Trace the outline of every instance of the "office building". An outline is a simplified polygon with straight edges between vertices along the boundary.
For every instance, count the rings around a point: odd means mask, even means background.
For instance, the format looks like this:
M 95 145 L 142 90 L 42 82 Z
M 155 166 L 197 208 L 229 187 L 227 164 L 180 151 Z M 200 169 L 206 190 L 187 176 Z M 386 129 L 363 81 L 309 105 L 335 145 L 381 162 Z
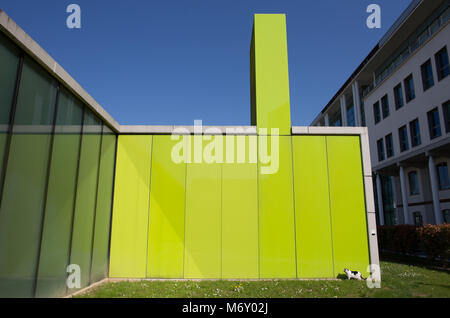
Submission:
M 364 126 L 368 127 L 376 201 L 378 223 L 382 225 L 407 224 L 423 225 L 448 223 L 450 219 L 450 183 L 448 169 L 450 162 L 450 74 L 449 61 L 450 39 L 450 0 L 439 1 L 413 1 L 311 124 L 315 126 Z

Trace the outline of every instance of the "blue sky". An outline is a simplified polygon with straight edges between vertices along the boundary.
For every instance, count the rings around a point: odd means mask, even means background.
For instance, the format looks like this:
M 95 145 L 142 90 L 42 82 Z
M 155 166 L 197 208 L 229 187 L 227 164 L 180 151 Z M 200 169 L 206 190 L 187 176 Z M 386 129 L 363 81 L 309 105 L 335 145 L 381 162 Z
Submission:
M 249 51 L 254 13 L 286 13 L 287 23 L 291 103 L 291 120 L 293 125 L 308 125 L 323 108 L 408 5 L 411 0 L 317 0 L 313 1 L 295 0 L 181 0 L 174 1 L 136 0 L 119 1 L 93 0 L 42 0 L 38 1 L 20 0 L 1 0 L 0 7 L 53 57 L 101 105 L 121 124 L 174 125 L 193 125 L 194 119 L 202 119 L 204 125 L 250 125 Z M 73 2 L 81 7 L 82 28 L 78 30 L 66 28 L 66 7 Z M 380 4 L 382 11 L 382 29 L 368 29 L 366 7 L 372 3 Z

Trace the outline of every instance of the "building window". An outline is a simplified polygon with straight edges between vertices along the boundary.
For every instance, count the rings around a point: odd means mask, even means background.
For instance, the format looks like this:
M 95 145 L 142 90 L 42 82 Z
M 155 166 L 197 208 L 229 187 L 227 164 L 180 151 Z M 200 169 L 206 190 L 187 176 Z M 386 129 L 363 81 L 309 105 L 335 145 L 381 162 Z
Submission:
M 382 202 L 384 213 L 385 225 L 393 225 L 397 224 L 397 219 L 395 207 L 394 188 L 393 176 L 381 176 L 382 192 L 380 195 L 382 196 Z
M 439 82 L 450 74 L 449 61 L 447 49 L 447 47 L 445 47 L 439 51 L 435 56 L 436 66 L 438 77 Z
M 392 134 L 390 134 L 385 137 L 386 148 L 386 152 L 387 158 L 389 158 L 393 156 L 394 154 L 393 142 L 393 138 Z
M 373 105 L 374 118 L 375 122 L 376 125 L 381 120 L 380 105 L 378 101 Z
M 366 126 L 365 111 L 364 104 L 362 100 L 361 103 L 360 108 L 361 120 L 361 124 L 362 126 Z
M 450 209 L 446 209 L 442 211 L 443 215 L 443 220 L 445 224 L 446 224 L 450 223 Z
M 342 123 L 341 114 L 340 110 L 335 113 L 331 115 L 329 120 L 330 126 L 342 126 Z
M 417 227 L 422 227 L 423 225 L 423 218 L 420 212 L 414 212 L 413 215 L 414 221 L 414 225 Z
M 438 108 L 436 108 L 427 113 L 428 119 L 429 129 L 430 135 L 430 139 L 433 139 L 441 136 L 441 131 Z
M 377 142 L 378 157 L 378 161 L 380 162 L 384 160 L 385 158 L 384 146 L 383 139 L 379 139 Z
M 382 111 L 383 119 L 384 119 L 389 116 L 389 106 L 388 95 L 386 95 L 382 97 L 381 101 Z
M 437 171 L 439 180 L 439 189 L 442 190 L 450 189 L 450 183 L 448 171 L 447 163 L 441 163 L 436 166 Z
M 408 174 L 409 185 L 410 191 L 410 195 L 418 195 L 419 193 L 419 187 L 418 176 L 417 171 L 413 171 Z
M 396 110 L 400 109 L 404 105 L 403 96 L 402 87 L 401 83 L 394 88 L 394 92 L 395 104 Z
M 348 105 L 350 105 L 346 107 L 347 121 L 347 126 L 352 127 L 356 126 L 355 117 L 354 107 L 353 103 L 350 104 L 346 104 Z
M 401 152 L 407 151 L 409 149 L 408 136 L 406 125 L 399 128 L 399 140 L 400 148 Z
M 414 81 L 411 73 L 404 81 L 405 89 L 406 101 L 407 103 L 414 99 L 415 97 Z
M 449 133 L 450 131 L 450 100 L 448 101 L 442 105 L 442 107 L 444 118 L 445 129 L 446 133 Z
M 434 81 L 432 68 L 431 59 L 428 60 L 428 61 L 424 63 L 421 67 L 422 78 L 423 86 L 424 91 L 425 91 L 430 88 L 434 85 Z
M 417 119 L 409 123 L 410 127 L 410 129 L 411 143 L 412 147 L 415 147 L 421 144 L 420 128 L 418 119 Z

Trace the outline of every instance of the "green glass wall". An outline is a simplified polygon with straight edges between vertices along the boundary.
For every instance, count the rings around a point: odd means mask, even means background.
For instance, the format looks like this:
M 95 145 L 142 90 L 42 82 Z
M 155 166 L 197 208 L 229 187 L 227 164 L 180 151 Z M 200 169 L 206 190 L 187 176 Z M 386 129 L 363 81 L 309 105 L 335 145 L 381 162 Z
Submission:
M 259 242 L 260 264 L 260 278 L 296 278 L 296 259 L 295 236 L 293 184 L 292 153 L 291 136 L 279 136 L 278 140 L 279 144 L 279 169 L 275 173 L 269 174 L 263 174 L 261 168 L 261 162 L 259 165 L 259 179 L 258 183 L 259 195 Z M 261 142 L 268 145 L 268 154 L 272 154 L 272 160 L 276 160 L 276 151 L 278 148 L 274 145 L 271 136 L 258 136 L 259 140 L 266 137 L 267 141 Z
M 46 205 L 41 246 L 36 296 L 40 297 L 65 295 L 66 291 L 66 270 L 69 259 L 75 197 L 77 186 L 78 161 L 81 138 L 83 111 L 83 105 L 80 103 L 65 90 L 60 90 L 54 138 Z
M 369 253 L 367 235 L 365 200 L 361 159 L 360 141 L 358 136 L 293 136 L 294 165 L 297 254 L 297 266 L 298 278 L 334 277 L 343 272 L 344 268 L 354 269 L 365 274 L 369 261 Z
M 179 141 L 171 139 L 171 136 L 153 136 L 153 146 L 151 176 L 150 208 L 149 215 L 149 232 L 147 270 L 147 277 L 170 278 L 182 278 L 184 265 L 184 224 L 185 202 L 186 162 L 175 163 L 172 159 L 172 149 Z
M 149 222 L 150 171 L 151 167 L 152 141 L 153 136 L 145 136 L 123 135 L 118 137 L 117 156 L 117 162 L 115 178 L 113 221 L 111 237 L 110 277 L 146 277 L 147 267 L 148 228 Z
M 326 142 L 326 136 L 293 136 L 294 189 L 295 197 L 296 234 L 297 262 L 297 274 L 299 278 L 321 278 L 334 277 L 330 211 L 329 185 Z
M 334 268 L 335 273 L 340 273 L 347 268 L 365 273 L 369 264 L 369 254 L 364 194 L 363 174 L 362 169 L 360 141 L 358 136 L 328 136 L 327 141 L 328 163 L 329 178 L 330 206 L 332 225 Z
M 8 137 L 8 133 L 10 121 L 10 116 L 16 82 L 17 74 L 19 63 L 19 57 L 20 53 L 18 49 L 11 44 L 9 42 L 1 33 L 0 35 L 0 113 L 0 177 L 3 178 L 2 171 L 3 173 L 3 166 Z M 0 180 L 0 194 L 2 185 L 1 179 Z
M 81 278 L 83 287 L 108 275 L 109 237 L 115 156 L 115 134 L 105 126 L 102 139 L 102 124 L 91 111 L 47 72 L 0 33 L 0 231 L 0 297 L 50 297 L 63 296 L 76 290 L 66 287 L 67 267 L 71 263 L 81 266 Z
M 250 163 L 249 140 L 259 138 L 260 157 L 264 157 L 265 136 L 214 136 L 213 139 L 223 137 L 224 162 L 173 162 L 173 152 L 182 140 L 171 140 L 171 136 L 120 136 L 116 172 L 116 190 L 113 229 L 111 268 L 113 277 L 218 279 L 285 278 L 332 278 L 343 272 L 344 267 L 355 268 L 364 273 L 369 262 L 364 192 L 359 136 L 268 136 L 268 153 L 273 162 Z M 193 155 L 195 148 L 194 136 L 184 136 L 186 153 Z M 211 140 L 205 137 L 201 150 L 210 149 Z M 243 145 L 244 156 L 238 156 L 238 148 Z M 355 240 L 352 249 L 345 248 Z M 227 148 L 235 149 L 230 156 Z M 271 164 L 275 169 L 268 173 Z
M 215 163 L 210 164 L 206 163 L 192 163 L 187 165 L 186 194 L 185 245 L 184 278 L 221 278 L 221 238 L 221 193 L 222 189 L 221 178 L 221 164 Z
M 222 239 L 222 278 L 259 278 L 258 247 L 258 174 L 256 163 L 250 163 L 249 156 L 249 145 L 250 139 L 256 139 L 256 136 L 231 136 L 232 141 L 234 138 L 233 146 L 234 150 L 233 163 L 224 163 L 222 169 Z M 245 156 L 245 163 L 238 163 L 238 156 L 242 152 Z
M 108 277 L 109 246 L 110 238 L 111 219 L 112 209 L 112 198 L 114 179 L 114 174 L 116 150 L 116 143 L 117 137 L 108 126 L 104 125 L 101 146 L 101 155 L 99 169 L 98 188 L 95 215 L 93 246 L 92 251 L 91 276 L 90 281 L 91 283 L 102 279 Z
M 81 271 L 81 288 L 85 287 L 89 285 L 91 264 L 91 258 L 93 238 L 93 233 L 97 195 L 97 189 L 99 166 L 102 126 L 101 121 L 90 111 L 86 109 L 84 116 L 83 129 L 80 153 L 77 188 L 71 245 L 70 264 L 75 264 L 79 266 Z
M 7 297 L 32 297 L 34 293 L 34 288 L 40 244 L 42 219 L 45 202 L 47 182 L 47 174 L 49 163 L 56 94 L 56 82 L 34 62 L 26 58 L 24 62 L 18 97 L 5 178 L 0 211 L 0 296 Z

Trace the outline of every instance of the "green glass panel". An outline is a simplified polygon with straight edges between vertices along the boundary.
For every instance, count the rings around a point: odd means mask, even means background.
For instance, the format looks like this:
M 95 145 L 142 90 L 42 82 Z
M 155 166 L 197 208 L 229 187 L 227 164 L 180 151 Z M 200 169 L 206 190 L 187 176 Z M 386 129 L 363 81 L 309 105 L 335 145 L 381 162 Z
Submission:
M 221 278 L 221 163 L 187 163 L 186 196 L 185 239 L 184 278 Z
M 0 174 L 3 168 L 3 162 L 6 144 L 7 144 L 7 134 L 9 126 L 10 114 L 14 92 L 17 74 L 19 58 L 19 51 L 4 35 L 0 34 L 0 109 Z M 1 187 L 0 192 L 1 194 Z
M 150 202 L 149 227 L 148 259 L 147 264 L 147 276 L 151 278 L 183 278 L 184 231 L 185 193 L 186 169 L 186 162 L 177 163 L 172 157 L 172 150 L 178 143 L 183 142 L 183 138 L 179 141 L 171 140 L 171 136 L 154 136 L 153 145 Z
M 226 143 L 229 148 L 234 148 L 234 155 L 228 157 L 232 157 L 234 163 L 224 163 L 222 175 L 222 278 L 249 279 L 259 277 L 258 249 L 258 199 L 257 164 L 249 162 L 248 150 L 249 148 L 249 139 L 257 137 L 241 136 L 227 136 Z M 246 160 L 242 163 L 238 162 L 238 154 L 244 153 Z M 229 146 L 231 140 L 234 145 Z
M 59 96 L 52 156 L 50 169 L 48 189 L 42 240 L 36 293 L 36 297 L 56 297 L 66 295 L 66 281 L 67 275 L 66 271 L 69 259 L 69 252 L 76 188 L 76 182 L 81 134 L 83 105 L 65 90 L 61 90 Z
M 333 260 L 328 180 L 327 161 L 326 140 L 324 136 L 293 136 L 294 181 L 295 199 L 297 266 L 297 273 L 299 278 L 330 278 L 334 277 L 333 268 Z
M 33 62 L 27 59 L 24 62 L 11 143 L 0 211 L 0 297 L 33 297 L 38 256 L 41 238 L 41 231 L 48 171 L 52 127 L 56 94 L 56 86 L 52 78 Z
M 89 284 L 91 264 L 91 258 L 93 235 L 93 230 L 95 215 L 97 186 L 102 125 L 96 116 L 90 111 L 86 107 L 85 111 L 79 167 L 77 189 L 73 227 L 70 263 L 79 266 L 81 273 L 81 288 L 85 287 Z M 67 292 L 71 293 L 77 290 L 74 289 Z
M 91 276 L 91 283 L 98 281 L 109 276 L 108 275 L 109 241 L 110 235 L 112 201 L 112 197 L 116 146 L 116 136 L 107 126 L 103 126 L 103 130 L 100 167 L 98 185 L 97 203 L 95 219 L 95 223 Z
M 4 155 L 5 155 L 8 138 L 8 134 L 5 132 L 0 132 L 0 173 L 2 172 L 4 160 Z M 1 182 L 0 184 L 0 194 L 1 192 Z
M 292 159 L 291 137 L 283 136 L 258 136 L 259 142 L 259 148 L 260 162 L 262 161 L 261 152 L 264 154 L 264 144 L 268 149 L 267 154 L 271 155 L 271 165 L 274 169 L 268 169 L 264 172 L 263 168 L 268 168 L 269 164 L 266 166 L 261 163 L 259 165 L 259 215 L 260 259 L 260 278 L 296 278 L 295 236 L 294 232 L 295 226 L 294 215 Z M 278 169 L 276 169 L 276 163 L 278 160 Z
M 143 135 L 120 135 L 118 139 L 113 211 L 113 220 L 111 237 L 110 278 L 146 278 L 146 273 L 148 238 L 150 180 L 151 174 L 152 144 L 153 136 Z
M 327 140 L 329 179 L 333 243 L 334 269 L 335 275 L 343 273 L 344 267 L 354 271 L 359 271 L 364 275 L 369 264 L 369 255 L 367 231 L 362 164 L 361 159 L 360 141 L 358 136 L 329 136 Z

